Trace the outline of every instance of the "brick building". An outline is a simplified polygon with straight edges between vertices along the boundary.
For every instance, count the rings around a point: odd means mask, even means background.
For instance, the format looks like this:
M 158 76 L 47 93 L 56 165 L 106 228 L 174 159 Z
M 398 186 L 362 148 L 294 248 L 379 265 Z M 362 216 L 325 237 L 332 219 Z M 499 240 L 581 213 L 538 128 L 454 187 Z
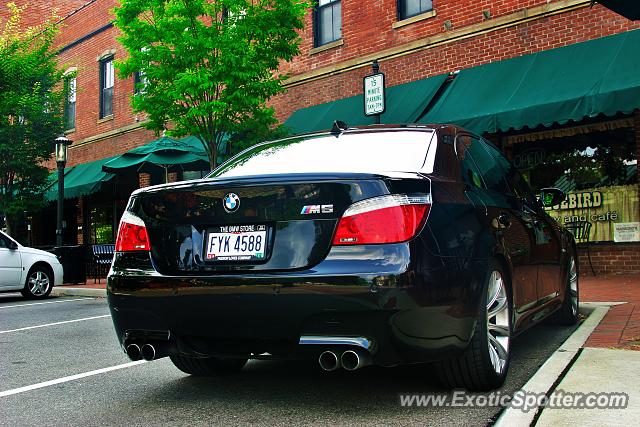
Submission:
M 536 75 L 539 67 L 563 67 L 589 81 L 588 69 L 620 77 L 604 65 L 625 59 L 606 55 L 605 51 L 640 54 L 640 47 L 631 45 L 626 35 L 636 37 L 640 24 L 588 0 L 515 0 L 493 1 L 448 0 L 320 0 L 305 18 L 300 55 L 281 68 L 291 76 L 287 83 L 287 92 L 271 100 L 279 119 L 296 131 L 317 129 L 300 127 L 301 117 L 318 117 L 317 128 L 330 128 L 333 119 L 345 119 L 351 125 L 374 123 L 362 113 L 362 77 L 371 74 L 371 63 L 377 59 L 388 89 L 388 106 L 397 106 L 381 116 L 381 121 L 425 122 L 431 117 L 464 124 L 493 141 L 520 165 L 534 187 L 553 184 L 578 195 L 599 193 L 600 206 L 591 210 L 568 204 L 555 213 L 562 221 L 583 219 L 592 223 L 589 248 L 594 269 L 598 272 L 640 272 L 640 247 L 632 232 L 639 220 L 637 155 L 640 150 L 640 114 L 635 83 L 629 82 L 608 99 L 617 103 L 613 110 L 597 106 L 587 112 L 579 100 L 559 100 L 574 115 L 553 117 L 554 110 L 543 105 L 512 108 L 512 112 L 488 110 L 482 113 L 491 119 L 479 120 L 479 108 L 460 101 L 460 94 L 474 98 L 475 88 L 505 72 L 505 87 L 512 76 L 527 76 L 513 85 L 509 103 L 518 96 L 534 100 L 536 90 L 529 73 Z M 133 116 L 128 101 L 134 90 L 133 79 L 121 80 L 115 77 L 111 86 L 112 110 L 103 108 L 104 71 L 110 59 L 123 56 L 109 10 L 118 3 L 114 0 L 68 1 L 48 2 L 61 6 L 60 62 L 76 76 L 75 125 L 67 134 L 74 142 L 70 150 L 70 165 L 83 164 L 111 157 L 156 138 L 140 127 L 144 117 Z M 78 224 L 78 228 L 67 227 L 66 241 L 93 242 L 98 221 L 115 223 L 128 192 L 140 184 L 138 176 L 126 176 L 92 194 L 67 201 L 67 223 Z M 604 175 L 595 177 L 567 176 L 550 166 L 560 158 L 578 159 L 586 153 L 599 159 L 616 157 L 619 163 L 603 165 Z M 585 64 L 553 63 L 554 52 L 563 52 L 563 57 L 579 57 Z M 583 90 L 569 76 L 555 82 L 565 85 L 558 93 Z M 447 106 L 461 105 L 468 115 L 456 121 Z M 29 22 L 37 22 L 36 13 L 49 11 L 41 7 L 29 15 Z M 508 96 L 507 90 L 496 87 L 496 94 Z M 410 107 L 414 109 L 412 114 L 395 114 Z M 510 114 L 511 126 L 499 124 Z M 52 236 L 50 229 L 34 234 Z M 536 123 L 531 117 L 548 115 Z

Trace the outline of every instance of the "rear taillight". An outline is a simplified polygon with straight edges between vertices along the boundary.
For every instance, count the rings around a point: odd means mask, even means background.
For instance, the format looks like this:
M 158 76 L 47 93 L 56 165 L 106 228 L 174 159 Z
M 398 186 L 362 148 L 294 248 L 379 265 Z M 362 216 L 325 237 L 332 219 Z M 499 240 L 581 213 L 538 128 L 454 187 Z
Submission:
M 150 251 L 150 246 L 147 231 L 143 220 L 129 212 L 127 210 L 123 215 L 120 222 L 116 244 L 115 252 L 140 251 Z
M 388 195 L 364 200 L 351 205 L 344 213 L 339 222 L 333 241 L 333 245 L 353 245 L 391 243 L 397 243 L 407 241 L 413 238 L 421 228 L 428 215 L 431 204 L 431 196 Z

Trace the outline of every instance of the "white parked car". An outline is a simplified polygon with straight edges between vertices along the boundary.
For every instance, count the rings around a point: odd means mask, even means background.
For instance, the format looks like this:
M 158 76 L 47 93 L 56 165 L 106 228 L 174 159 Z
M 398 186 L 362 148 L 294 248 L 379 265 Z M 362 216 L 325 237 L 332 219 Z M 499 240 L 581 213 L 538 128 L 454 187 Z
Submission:
M 0 292 L 13 291 L 19 291 L 27 298 L 46 298 L 50 293 L 53 286 L 61 285 L 63 281 L 63 268 L 55 255 L 45 251 L 23 246 L 0 230 Z

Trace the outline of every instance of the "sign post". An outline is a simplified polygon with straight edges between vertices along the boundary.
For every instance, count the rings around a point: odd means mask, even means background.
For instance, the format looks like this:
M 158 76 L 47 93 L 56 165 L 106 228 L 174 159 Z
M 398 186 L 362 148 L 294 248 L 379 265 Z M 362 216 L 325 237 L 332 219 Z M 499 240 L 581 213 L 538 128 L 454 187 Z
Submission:
M 380 114 L 384 113 L 386 109 L 385 95 L 385 87 L 384 74 L 379 72 L 379 65 L 377 61 L 374 61 L 372 65 L 373 73 L 374 74 L 364 77 L 363 82 L 364 104 L 364 110 L 365 116 L 375 116 L 375 123 L 380 125 Z

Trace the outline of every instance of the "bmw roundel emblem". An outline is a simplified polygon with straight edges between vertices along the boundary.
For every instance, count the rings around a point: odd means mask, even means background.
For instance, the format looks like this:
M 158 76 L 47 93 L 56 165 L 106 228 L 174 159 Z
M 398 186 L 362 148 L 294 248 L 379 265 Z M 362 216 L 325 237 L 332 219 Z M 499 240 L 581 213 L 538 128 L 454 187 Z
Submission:
M 239 208 L 240 204 L 240 199 L 238 195 L 234 193 L 229 193 L 227 194 L 226 194 L 223 200 L 223 206 L 225 210 L 225 211 L 229 213 L 234 212 Z

